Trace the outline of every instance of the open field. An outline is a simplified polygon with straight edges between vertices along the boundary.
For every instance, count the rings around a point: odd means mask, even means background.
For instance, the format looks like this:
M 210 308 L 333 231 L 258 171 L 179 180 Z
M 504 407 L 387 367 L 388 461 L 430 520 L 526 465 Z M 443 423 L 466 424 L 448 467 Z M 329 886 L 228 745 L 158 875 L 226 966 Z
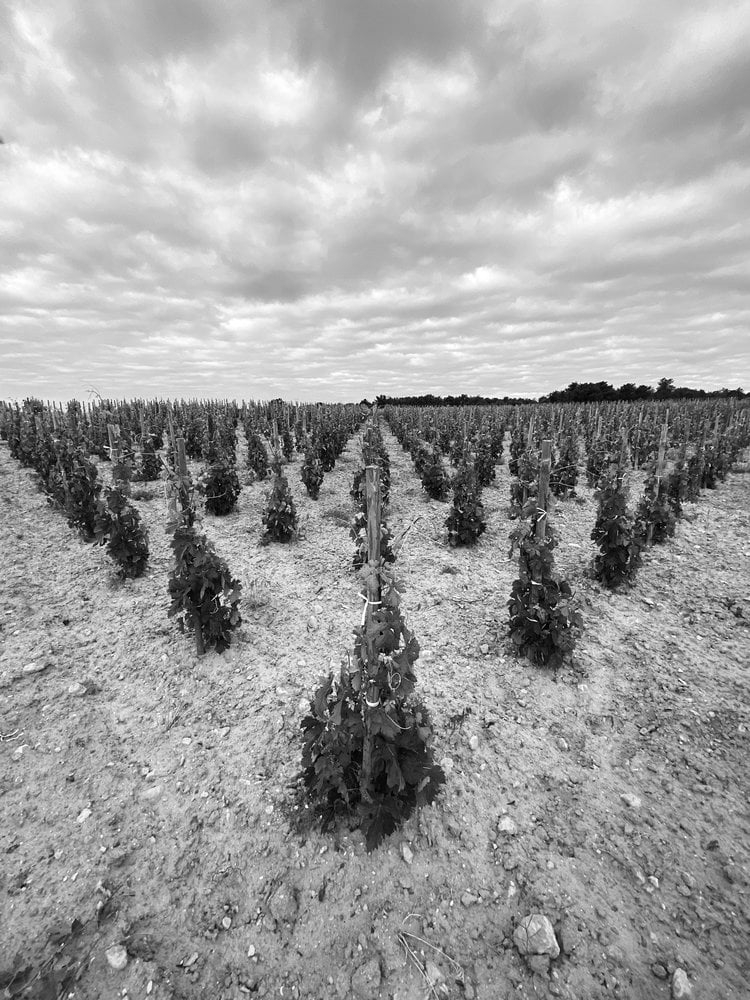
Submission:
M 504 463 L 483 496 L 489 526 L 475 549 L 448 549 L 441 529 L 448 505 L 426 499 L 409 457 L 385 428 L 393 475 L 388 523 L 395 534 L 411 525 L 397 562 L 407 620 L 420 642 L 419 691 L 436 725 L 435 752 L 450 773 L 439 797 L 370 855 L 357 831 L 301 833 L 291 784 L 300 766 L 300 719 L 318 679 L 345 654 L 363 609 L 351 563 L 349 487 L 360 458 L 356 436 L 325 480 L 318 502 L 309 500 L 299 479 L 299 455 L 286 470 L 303 524 L 302 538 L 289 545 L 259 546 L 265 484 L 244 485 L 235 514 L 203 519 L 203 528 L 243 585 L 242 624 L 227 652 L 196 657 L 193 641 L 166 618 L 170 552 L 160 483 L 149 485 L 154 498 L 135 501 L 149 530 L 151 553 L 145 577 L 119 583 L 102 548 L 84 545 L 35 488 L 35 478 L 0 445 L 0 615 L 0 987 L 18 974 L 7 995 L 55 997 L 56 983 L 71 1000 L 118 996 L 239 1000 L 243 997 L 478 998 L 667 998 L 673 969 L 685 969 L 698 997 L 744 1000 L 750 993 L 750 775 L 747 750 L 750 721 L 750 477 L 740 472 L 690 506 L 670 543 L 650 549 L 632 591 L 612 596 L 587 575 L 595 510 L 590 489 L 556 505 L 557 565 L 575 590 L 585 620 L 573 665 L 554 675 L 514 658 L 506 641 L 506 603 L 517 566 L 507 558 L 509 476 Z M 511 941 L 516 921 L 534 911 L 550 917 L 563 950 L 548 971 L 530 971 Z M 115 972 L 104 955 L 113 943 L 126 946 L 128 966 Z M 427 983 L 405 945 L 433 978 Z

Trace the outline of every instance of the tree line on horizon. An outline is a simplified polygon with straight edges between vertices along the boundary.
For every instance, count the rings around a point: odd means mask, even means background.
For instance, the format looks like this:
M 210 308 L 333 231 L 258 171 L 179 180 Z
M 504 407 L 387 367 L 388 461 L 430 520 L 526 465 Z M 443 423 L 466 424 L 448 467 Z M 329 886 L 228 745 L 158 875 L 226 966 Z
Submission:
M 593 382 L 572 382 L 564 389 L 551 392 L 538 398 L 470 396 L 466 394 L 441 396 L 430 394 L 407 396 L 389 396 L 382 393 L 375 398 L 379 406 L 392 405 L 411 406 L 445 406 L 496 405 L 573 402 L 638 401 L 676 399 L 745 398 L 748 394 L 741 388 L 712 390 L 674 385 L 674 379 L 661 378 L 655 389 L 650 385 L 626 383 L 617 388 L 605 381 Z

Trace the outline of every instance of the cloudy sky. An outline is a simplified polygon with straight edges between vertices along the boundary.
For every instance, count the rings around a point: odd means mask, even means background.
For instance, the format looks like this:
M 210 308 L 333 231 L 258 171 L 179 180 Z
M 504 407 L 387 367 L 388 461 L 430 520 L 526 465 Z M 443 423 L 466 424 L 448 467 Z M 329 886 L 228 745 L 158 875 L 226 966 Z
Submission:
M 612 0 L 266 0 L 5 0 L 0 12 L 0 398 L 151 395 L 342 400 L 421 391 L 537 395 L 577 380 L 656 383 L 661 376 L 707 388 L 750 384 L 750 0 Z

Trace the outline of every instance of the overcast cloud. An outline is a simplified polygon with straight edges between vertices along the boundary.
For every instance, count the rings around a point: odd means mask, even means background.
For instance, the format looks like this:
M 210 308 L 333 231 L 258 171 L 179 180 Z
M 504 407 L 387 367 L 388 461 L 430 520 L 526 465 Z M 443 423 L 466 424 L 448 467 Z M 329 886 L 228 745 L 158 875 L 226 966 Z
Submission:
M 486 0 L 99 0 L 95 3 L 12 1 L 0 7 L 0 363 L 0 397 L 83 398 L 91 386 L 106 396 L 162 395 L 345 400 L 383 393 L 437 392 L 538 395 L 576 380 L 655 382 L 661 377 L 708 388 L 750 386 L 750 2 L 565 0 L 516 4 Z

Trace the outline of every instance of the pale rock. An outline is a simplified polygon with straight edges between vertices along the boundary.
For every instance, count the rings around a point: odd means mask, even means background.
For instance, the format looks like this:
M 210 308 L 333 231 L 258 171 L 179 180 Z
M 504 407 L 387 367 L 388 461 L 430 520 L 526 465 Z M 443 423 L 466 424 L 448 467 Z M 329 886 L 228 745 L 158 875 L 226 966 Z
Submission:
M 517 825 L 510 816 L 504 816 L 499 819 L 497 826 L 498 831 L 509 836 L 517 835 Z
M 414 856 L 412 851 L 408 844 L 404 842 L 401 846 L 401 852 L 403 859 L 407 864 L 411 865 L 413 861 Z
M 76 821 L 80 824 L 84 823 L 92 814 L 92 810 L 86 806 L 79 814 Z
M 125 947 L 121 945 L 114 945 L 106 950 L 105 954 L 108 965 L 115 971 L 120 971 L 124 970 L 128 962 L 128 955 Z
M 472 735 L 469 741 L 469 746 L 472 751 L 477 751 L 479 747 L 480 743 L 478 736 Z
M 640 798 L 633 793 L 627 792 L 620 795 L 621 800 L 630 808 L 634 810 L 640 809 L 642 802 Z
M 445 756 L 439 761 L 439 765 L 447 776 L 451 774 L 454 768 L 454 762 L 452 758 L 448 756 Z
M 42 672 L 47 668 L 48 664 L 45 662 L 31 662 L 23 666 L 22 671 L 23 675 L 28 675 Z
M 692 987 L 685 971 L 680 968 L 676 968 L 672 977 L 671 990 L 673 1000 L 685 1000 L 693 995 Z
M 154 785 L 149 787 L 142 792 L 142 798 L 143 798 L 149 801 L 154 801 L 161 797 L 162 791 L 162 785 Z
M 560 948 L 555 936 L 554 930 L 550 921 L 545 915 L 536 913 L 523 918 L 514 932 L 513 939 L 520 954 L 525 955 L 547 955 L 553 958 L 559 957 Z
M 82 697 L 86 695 L 87 691 L 87 687 L 79 682 L 75 682 L 68 687 L 68 693 L 75 697 Z

